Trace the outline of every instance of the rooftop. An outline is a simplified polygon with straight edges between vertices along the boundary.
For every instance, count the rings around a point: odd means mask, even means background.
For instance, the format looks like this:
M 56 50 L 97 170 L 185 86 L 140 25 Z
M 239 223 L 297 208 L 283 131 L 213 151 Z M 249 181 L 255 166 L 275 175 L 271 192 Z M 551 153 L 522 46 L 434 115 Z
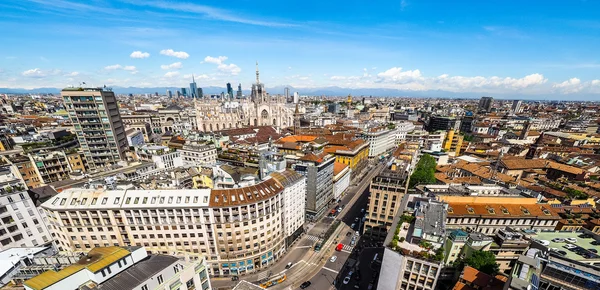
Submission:
M 83 269 L 87 268 L 90 272 L 95 273 L 108 266 L 116 262 L 120 259 L 129 255 L 131 252 L 121 247 L 97 247 L 91 250 L 76 263 L 57 272 L 52 270 L 47 271 L 31 279 L 27 280 L 24 284 L 33 289 L 40 290 L 50 286 L 69 276 L 73 275 Z
M 548 241 L 550 243 L 547 247 L 550 249 L 555 248 L 562 251 L 566 252 L 565 258 L 577 261 L 581 261 L 590 260 L 585 258 L 573 251 L 563 248 L 568 242 L 561 242 L 559 243 L 551 241 L 556 238 L 560 238 L 564 239 L 569 238 L 574 238 L 578 240 L 575 245 L 587 250 L 593 248 L 598 250 L 598 246 L 592 245 L 591 242 L 594 241 L 594 238 L 584 238 L 580 237 L 581 232 L 574 232 L 552 231 L 546 232 L 540 232 L 533 238 L 540 240 Z M 596 261 L 600 261 L 600 256 L 597 256 L 598 257 L 592 260 Z
M 135 289 L 140 283 L 149 279 L 164 269 L 178 261 L 177 257 L 162 255 L 152 255 L 128 268 L 109 280 L 99 285 L 93 289 L 115 290 Z

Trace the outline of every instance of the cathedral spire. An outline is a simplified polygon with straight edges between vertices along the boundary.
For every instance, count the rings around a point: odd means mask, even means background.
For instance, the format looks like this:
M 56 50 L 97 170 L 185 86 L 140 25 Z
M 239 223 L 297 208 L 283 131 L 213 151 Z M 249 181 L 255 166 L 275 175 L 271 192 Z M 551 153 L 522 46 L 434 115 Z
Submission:
M 256 80 L 257 84 L 260 84 L 259 77 L 258 61 L 256 61 Z

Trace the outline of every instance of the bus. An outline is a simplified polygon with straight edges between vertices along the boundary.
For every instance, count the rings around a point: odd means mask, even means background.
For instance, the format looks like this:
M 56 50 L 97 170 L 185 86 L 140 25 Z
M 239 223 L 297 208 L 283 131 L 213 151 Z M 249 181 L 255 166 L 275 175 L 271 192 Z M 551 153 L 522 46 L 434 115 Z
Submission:
M 344 245 L 341 243 L 339 243 L 336 247 L 336 251 L 341 251 L 342 250 Z
M 268 281 L 260 284 L 259 286 L 264 289 L 283 283 L 287 278 L 288 277 L 284 274 L 280 274 L 282 275 L 277 275 L 272 278 Z

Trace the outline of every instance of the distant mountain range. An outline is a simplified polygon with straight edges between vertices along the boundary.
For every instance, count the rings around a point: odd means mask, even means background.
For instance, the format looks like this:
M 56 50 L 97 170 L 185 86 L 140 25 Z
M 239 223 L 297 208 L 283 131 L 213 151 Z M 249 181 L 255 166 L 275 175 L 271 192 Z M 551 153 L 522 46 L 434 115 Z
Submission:
M 409 91 L 393 89 L 377 88 L 351 89 L 334 86 L 314 88 L 295 88 L 291 86 L 277 86 L 266 89 L 272 94 L 283 94 L 286 87 L 290 88 L 290 95 L 297 91 L 302 95 L 346 96 L 349 94 L 355 97 L 366 97 L 370 96 L 377 97 L 385 96 L 400 97 L 419 97 L 442 98 L 478 98 L 482 96 L 490 96 L 500 99 L 546 100 L 563 100 L 567 99 L 571 101 L 576 100 L 598 100 L 598 95 L 585 95 L 567 96 L 559 94 L 545 95 L 494 94 L 486 93 L 460 93 L 437 90 L 419 91 Z M 157 92 L 162 95 L 166 93 L 167 90 L 171 90 L 174 94 L 181 88 L 173 87 L 150 87 L 146 88 L 134 87 L 112 87 L 113 91 L 118 94 L 153 94 Z M 22 94 L 26 93 L 35 94 L 59 94 L 61 89 L 44 87 L 46 88 L 23 89 L 19 88 L 0 88 L 0 94 Z M 202 87 L 204 94 L 219 94 L 226 91 L 226 87 L 220 87 L 210 86 L 208 87 Z M 251 90 L 243 90 L 244 95 L 249 95 Z

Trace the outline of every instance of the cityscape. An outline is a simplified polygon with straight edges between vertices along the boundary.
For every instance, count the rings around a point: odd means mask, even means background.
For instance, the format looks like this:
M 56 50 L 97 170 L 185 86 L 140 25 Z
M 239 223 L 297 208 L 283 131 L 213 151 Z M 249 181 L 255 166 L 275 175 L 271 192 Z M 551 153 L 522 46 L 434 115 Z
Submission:
M 593 47 L 600 43 L 597 18 L 589 11 L 600 11 L 600 4 L 589 1 L 558 5 L 550 1 L 543 9 L 532 3 L 447 3 L 406 0 L 382 3 L 241 3 L 237 4 L 117 0 L 69 1 L 10 1 L 0 4 L 7 17 L 0 29 L 7 39 L 24 44 L 0 48 L 0 206 L 0 290 L 251 290 L 255 289 L 476 290 L 555 290 L 600 289 L 600 81 Z M 298 17 L 286 17 L 278 12 L 295 8 Z M 435 49 L 421 47 L 418 43 L 435 44 Z M 531 53 L 532 48 L 545 46 L 547 50 Z M 547 41 L 562 39 L 549 47 Z

